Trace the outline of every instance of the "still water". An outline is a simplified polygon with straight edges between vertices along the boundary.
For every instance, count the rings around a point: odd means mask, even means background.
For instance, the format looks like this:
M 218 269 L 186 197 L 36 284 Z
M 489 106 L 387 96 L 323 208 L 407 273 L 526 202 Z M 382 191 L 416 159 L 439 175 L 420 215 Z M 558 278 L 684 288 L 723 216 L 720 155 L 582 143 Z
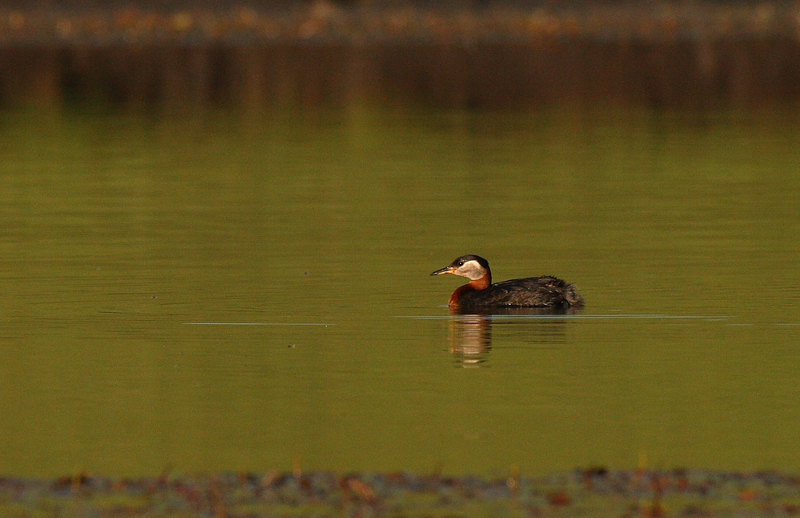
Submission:
M 800 241 L 800 118 L 796 112 L 674 114 L 606 111 L 553 111 L 523 114 L 345 110 L 247 116 L 214 112 L 188 116 L 13 112 L 0 115 L 0 417 L 0 473 L 45 476 L 84 471 L 106 475 L 153 475 L 171 465 L 177 473 L 234 470 L 405 470 L 498 475 L 517 465 L 525 475 L 565 470 L 581 466 L 800 470 L 800 274 L 796 266 Z M 451 317 L 444 304 L 461 279 L 428 275 L 465 252 L 489 258 L 496 280 L 552 273 L 577 284 L 588 305 L 578 314 Z

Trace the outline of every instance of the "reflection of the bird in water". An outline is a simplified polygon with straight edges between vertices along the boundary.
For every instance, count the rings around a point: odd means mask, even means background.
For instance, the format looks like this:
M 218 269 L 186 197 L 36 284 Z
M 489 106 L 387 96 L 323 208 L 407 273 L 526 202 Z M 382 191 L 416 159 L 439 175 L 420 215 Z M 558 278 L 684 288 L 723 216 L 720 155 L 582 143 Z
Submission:
M 450 320 L 450 352 L 456 356 L 458 362 L 464 366 L 475 366 L 485 361 L 491 346 L 491 316 L 472 314 L 474 315 L 454 315 Z
M 459 365 L 476 367 L 485 362 L 492 347 L 492 328 L 499 325 L 513 337 L 522 341 L 535 344 L 559 344 L 565 342 L 565 327 L 568 319 L 560 318 L 546 318 L 550 316 L 556 317 L 573 314 L 579 311 L 574 309 L 558 310 L 543 308 L 493 308 L 482 312 L 471 311 L 467 312 L 451 311 L 450 328 L 450 352 L 454 354 Z

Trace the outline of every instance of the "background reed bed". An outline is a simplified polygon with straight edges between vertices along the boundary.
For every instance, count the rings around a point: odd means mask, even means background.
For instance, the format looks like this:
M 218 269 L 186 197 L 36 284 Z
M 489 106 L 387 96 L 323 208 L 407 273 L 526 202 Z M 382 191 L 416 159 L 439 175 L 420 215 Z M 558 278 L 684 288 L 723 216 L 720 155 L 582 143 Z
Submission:
M 0 6 L 0 106 L 55 106 L 67 103 L 96 103 L 127 106 L 227 106 L 251 108 L 287 105 L 347 105 L 352 103 L 417 104 L 445 107 L 513 109 L 565 103 L 609 103 L 670 108 L 718 108 L 794 102 L 800 97 L 800 8 L 797 4 L 663 3 L 605 5 L 548 3 L 545 7 L 491 4 L 484 7 L 438 8 L 411 3 L 335 4 L 323 0 L 314 3 L 284 4 L 271 10 L 258 5 L 219 10 L 204 8 L 166 10 L 135 6 L 23 10 Z

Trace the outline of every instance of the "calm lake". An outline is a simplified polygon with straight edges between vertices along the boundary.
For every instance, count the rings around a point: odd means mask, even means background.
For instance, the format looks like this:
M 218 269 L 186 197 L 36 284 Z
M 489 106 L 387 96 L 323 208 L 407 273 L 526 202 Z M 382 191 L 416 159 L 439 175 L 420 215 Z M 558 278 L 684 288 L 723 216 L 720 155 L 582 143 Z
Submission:
M 529 476 L 582 466 L 800 470 L 800 164 L 800 113 L 796 109 L 733 113 L 663 113 L 604 110 L 556 110 L 523 114 L 344 109 L 249 115 L 212 111 L 191 115 L 6 112 L 0 116 L 0 309 L 0 473 L 42 477 L 84 471 L 109 476 L 154 475 L 171 465 L 176 472 L 300 470 L 363 470 L 503 474 L 516 466 Z M 571 315 L 450 316 L 445 303 L 462 278 L 428 276 L 466 252 L 487 257 L 497 280 L 551 273 L 576 284 L 587 301 L 585 310 Z

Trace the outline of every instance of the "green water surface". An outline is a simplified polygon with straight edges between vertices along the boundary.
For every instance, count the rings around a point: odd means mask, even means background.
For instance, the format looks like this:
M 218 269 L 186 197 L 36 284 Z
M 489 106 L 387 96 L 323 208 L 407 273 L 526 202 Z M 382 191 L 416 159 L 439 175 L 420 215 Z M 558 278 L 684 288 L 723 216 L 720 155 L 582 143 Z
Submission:
M 800 271 L 800 118 L 794 110 L 753 113 L 695 114 L 569 110 L 522 114 L 349 110 L 250 115 L 210 112 L 194 115 L 159 115 L 13 112 L 0 115 L 0 447 L 0 473 L 46 477 L 81 471 L 112 476 L 153 475 L 170 465 L 178 472 L 237 470 L 401 470 L 491 474 L 519 467 L 529 475 L 583 466 L 800 470 Z M 444 304 L 460 280 L 428 275 L 465 252 L 488 258 L 496 279 L 555 274 L 577 284 L 588 304 L 583 312 L 562 317 L 508 316 L 474 320 L 451 318 Z

